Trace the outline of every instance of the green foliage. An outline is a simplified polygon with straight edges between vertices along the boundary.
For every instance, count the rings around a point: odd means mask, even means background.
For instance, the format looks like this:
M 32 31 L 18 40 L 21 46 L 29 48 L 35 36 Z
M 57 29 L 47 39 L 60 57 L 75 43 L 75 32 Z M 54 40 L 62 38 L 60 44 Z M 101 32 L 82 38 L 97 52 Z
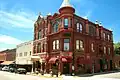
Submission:
M 120 55 L 120 42 L 116 43 L 114 45 L 114 50 L 115 54 Z

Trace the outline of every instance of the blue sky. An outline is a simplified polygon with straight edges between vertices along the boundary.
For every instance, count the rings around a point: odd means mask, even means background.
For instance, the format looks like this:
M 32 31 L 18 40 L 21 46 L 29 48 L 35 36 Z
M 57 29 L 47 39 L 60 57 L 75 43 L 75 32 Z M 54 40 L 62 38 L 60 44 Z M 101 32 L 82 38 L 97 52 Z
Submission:
M 33 39 L 33 25 L 40 11 L 43 16 L 47 15 L 48 13 L 52 13 L 58 12 L 59 7 L 60 7 L 63 0 L 0 0 L 0 50 L 3 50 L 7 48 L 15 48 L 17 44 L 19 44 L 23 42 L 28 41 Z M 120 11 L 120 1 L 118 0 L 70 0 L 70 3 L 74 6 L 76 10 L 76 14 L 77 14 L 80 16 L 85 17 L 87 16 L 90 21 L 95 22 L 96 20 L 100 21 L 105 28 L 111 29 L 113 30 L 114 38 L 114 42 L 116 42 L 120 41 L 120 36 L 119 38 L 120 32 L 120 27 L 119 29 L 120 23 L 120 15 L 119 17 Z

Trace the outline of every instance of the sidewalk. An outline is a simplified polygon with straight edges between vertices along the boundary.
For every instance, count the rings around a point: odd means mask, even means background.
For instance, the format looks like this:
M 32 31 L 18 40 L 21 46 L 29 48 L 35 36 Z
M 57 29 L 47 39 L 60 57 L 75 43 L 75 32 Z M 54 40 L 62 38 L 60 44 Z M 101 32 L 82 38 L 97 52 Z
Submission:
M 39 73 L 40 74 L 31 73 L 27 73 L 27 75 L 39 76 L 39 77 L 43 78 L 58 78 L 62 79 L 63 76 L 60 76 L 56 77 L 56 75 L 53 76 L 53 77 L 49 74 L 46 74 L 42 75 Z

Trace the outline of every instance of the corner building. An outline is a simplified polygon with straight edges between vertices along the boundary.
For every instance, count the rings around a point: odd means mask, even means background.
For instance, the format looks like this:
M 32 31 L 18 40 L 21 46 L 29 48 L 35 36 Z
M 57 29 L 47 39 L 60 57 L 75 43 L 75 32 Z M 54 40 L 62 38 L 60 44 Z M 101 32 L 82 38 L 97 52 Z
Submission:
M 94 23 L 75 14 L 75 9 L 69 2 L 69 0 L 63 0 L 63 2 L 59 10 L 59 13 L 55 13 L 54 15 L 48 14 L 47 17 L 44 17 L 40 15 L 34 25 L 34 43 L 33 52 L 35 56 L 39 56 L 40 58 L 33 59 L 34 65 L 35 70 L 43 71 L 49 73 L 52 68 L 53 70 L 55 66 L 61 74 L 69 74 L 73 73 L 77 74 L 84 73 L 90 73 L 95 72 L 112 70 L 113 68 L 113 56 L 114 58 L 113 49 L 113 37 L 112 31 L 109 30 L 105 28 L 100 24 L 98 22 Z

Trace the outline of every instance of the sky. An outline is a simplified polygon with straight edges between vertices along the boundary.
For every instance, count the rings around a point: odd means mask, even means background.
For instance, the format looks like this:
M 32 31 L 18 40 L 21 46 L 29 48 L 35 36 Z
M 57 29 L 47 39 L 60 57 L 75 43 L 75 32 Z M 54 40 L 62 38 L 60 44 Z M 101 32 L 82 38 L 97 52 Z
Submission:
M 28 41 L 33 40 L 33 33 L 34 23 L 36 20 L 40 12 L 41 14 L 41 15 L 45 16 L 49 13 L 51 13 L 53 14 L 58 11 L 61 5 L 63 0 L 0 0 L 0 51 L 8 48 L 9 49 L 14 48 L 19 44 Z M 90 21 L 94 22 L 97 20 L 100 22 L 102 22 L 102 24 L 105 28 L 110 29 L 113 31 L 114 42 L 119 42 L 120 40 L 120 36 L 119 38 L 120 32 L 120 15 L 120 0 L 70 0 L 70 2 L 74 7 L 76 11 L 76 14 L 82 17 L 86 17 L 87 16 Z

